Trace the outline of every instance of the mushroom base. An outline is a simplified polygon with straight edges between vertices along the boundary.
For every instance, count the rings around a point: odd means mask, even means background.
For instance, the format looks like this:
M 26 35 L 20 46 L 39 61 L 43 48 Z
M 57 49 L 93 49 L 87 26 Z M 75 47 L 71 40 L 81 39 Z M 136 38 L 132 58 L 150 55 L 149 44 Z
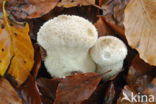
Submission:
M 95 64 L 91 59 L 88 53 L 86 52 L 82 52 L 82 49 L 81 51 L 75 50 L 74 49 L 69 51 L 68 49 L 61 49 L 63 50 L 58 50 L 47 52 L 47 57 L 45 59 L 45 65 L 47 69 L 47 70 L 51 75 L 51 76 L 55 77 L 59 77 L 62 78 L 68 75 L 70 75 L 74 72 L 84 72 L 82 73 L 89 72 L 95 72 L 96 65 Z

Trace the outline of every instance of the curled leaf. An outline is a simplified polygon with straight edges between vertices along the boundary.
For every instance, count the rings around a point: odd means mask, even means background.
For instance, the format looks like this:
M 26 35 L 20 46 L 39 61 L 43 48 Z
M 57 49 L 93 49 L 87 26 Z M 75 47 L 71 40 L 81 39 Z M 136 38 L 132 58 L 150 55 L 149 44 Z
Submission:
M 125 34 L 129 44 L 131 47 L 137 49 L 138 53 L 139 51 L 140 56 L 143 60 L 151 65 L 152 65 L 156 66 L 156 1 L 154 0 L 131 0 L 128 4 L 125 10 L 124 27 L 125 25 Z
M 0 74 L 2 77 L 5 73 L 10 63 L 10 61 L 13 56 L 13 51 L 11 43 L 11 38 L 8 32 L 5 28 L 6 24 L 5 25 L 3 20 L 0 20 L 1 25 L 0 32 Z
M 8 15 L 4 7 L 5 3 L 4 1 L 3 8 L 3 17 L 1 21 L 2 21 L 0 35 L 0 56 L 0 74 L 3 76 L 6 71 L 8 70 L 8 73 L 14 77 L 18 83 L 18 85 L 21 85 L 27 78 L 33 66 L 34 62 L 34 49 L 31 42 L 29 35 L 28 36 L 29 30 L 29 24 L 28 26 L 27 22 L 25 26 L 18 25 L 15 23 L 11 23 L 13 22 L 8 19 Z
M 34 79 L 36 79 L 37 76 L 41 65 L 41 54 L 39 45 L 35 44 L 34 45 L 35 56 L 33 57 L 35 57 L 34 60 L 34 62 L 35 60 L 34 65 L 32 69 Z

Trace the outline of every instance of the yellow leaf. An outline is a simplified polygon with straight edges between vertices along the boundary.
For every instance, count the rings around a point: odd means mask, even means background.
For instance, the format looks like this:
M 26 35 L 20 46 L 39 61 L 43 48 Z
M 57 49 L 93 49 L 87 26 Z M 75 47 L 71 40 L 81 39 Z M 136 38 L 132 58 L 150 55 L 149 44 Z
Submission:
M 137 49 L 138 53 L 139 51 L 140 56 L 143 60 L 151 65 L 152 65 L 156 66 L 156 0 L 131 0 L 128 4 L 125 10 L 124 27 L 125 25 L 125 34 L 129 44 L 131 47 Z
M 11 39 L 9 35 L 7 30 L 5 29 L 1 29 L 4 28 L 4 24 L 2 20 L 0 20 L 1 25 L 0 32 L 0 75 L 2 75 L 3 76 L 7 69 L 10 63 L 10 61 L 13 55 L 11 43 Z
M 7 25 L 7 22 L 3 22 L 8 20 L 6 19 L 8 18 L 4 18 L 4 21 L 2 20 L 0 20 L 1 25 L 0 32 L 0 75 L 2 75 L 2 77 L 5 73 L 10 63 L 10 61 L 13 56 L 13 49 L 11 43 L 12 39 L 11 41 L 11 36 L 9 35 L 9 31 L 7 27 L 8 23 Z M 6 15 L 6 13 L 4 10 L 4 15 Z
M 1 62 L 0 65 L 0 74 L 3 75 L 6 71 L 8 68 L 8 73 L 14 77 L 15 77 L 17 82 L 18 82 L 18 85 L 21 85 L 27 78 L 33 66 L 34 62 L 34 49 L 31 42 L 29 35 L 28 36 L 29 30 L 29 26 L 26 22 L 26 24 L 24 27 L 20 25 L 14 24 L 16 23 L 11 23 L 11 21 L 9 21 L 7 12 L 5 10 L 4 5 L 5 7 L 5 3 L 4 1 L 3 8 L 3 18 L 0 31 L 0 49 L 1 49 L 0 54 L 0 58 Z M 4 28 L 2 30 L 2 28 L 4 24 Z
M 74 7 L 78 5 L 82 5 L 85 6 L 95 4 L 95 0 L 62 0 L 61 2 L 57 4 L 58 7 L 62 7 L 69 8 Z

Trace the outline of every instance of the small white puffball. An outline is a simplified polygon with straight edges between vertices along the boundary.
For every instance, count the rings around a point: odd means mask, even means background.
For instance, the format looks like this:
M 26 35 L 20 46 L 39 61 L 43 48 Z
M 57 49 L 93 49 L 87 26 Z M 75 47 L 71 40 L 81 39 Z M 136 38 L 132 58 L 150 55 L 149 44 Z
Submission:
M 94 72 L 96 67 L 95 63 L 92 60 L 89 54 L 89 50 L 96 42 L 98 35 L 96 29 L 92 23 L 85 19 L 81 17 L 72 15 L 61 15 L 59 16 L 54 18 L 46 22 L 39 30 L 37 38 L 38 43 L 45 49 L 47 53 L 47 57 L 45 59 L 45 65 L 47 69 L 48 72 L 54 77 L 64 77 L 71 74 L 73 72 Z
M 91 50 L 91 52 L 90 53 L 93 60 L 97 65 L 97 70 L 95 70 L 99 73 L 103 73 L 108 72 L 108 73 L 104 75 L 103 79 L 106 80 L 107 80 L 116 74 L 121 70 L 123 66 L 123 62 L 127 54 L 127 48 L 125 44 L 119 39 L 113 36 L 103 36 L 98 39 L 96 43 Z M 112 70 L 109 72 L 107 71 Z

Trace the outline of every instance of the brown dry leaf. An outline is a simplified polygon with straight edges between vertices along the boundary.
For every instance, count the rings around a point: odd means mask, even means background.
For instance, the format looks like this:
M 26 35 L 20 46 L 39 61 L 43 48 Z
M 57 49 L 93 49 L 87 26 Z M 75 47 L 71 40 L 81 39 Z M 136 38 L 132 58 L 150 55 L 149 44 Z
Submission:
M 61 80 L 62 79 L 56 78 L 51 79 L 43 78 L 39 78 L 37 81 L 38 87 L 41 94 L 42 102 L 45 104 L 53 104 L 53 103 L 55 99 L 57 87 Z
M 58 86 L 56 94 L 56 98 L 54 104 L 79 104 L 83 101 L 88 99 L 96 89 L 98 85 L 102 78 L 102 75 L 95 73 L 86 73 L 84 74 L 76 74 L 72 76 L 68 76 L 61 81 Z
M 110 0 L 98 0 L 99 4 L 99 6 L 101 6 Z
M 106 20 L 106 22 L 110 23 L 110 24 L 118 26 L 118 28 L 123 29 L 124 26 L 123 25 L 124 11 L 125 8 L 129 1 L 130 0 L 101 0 L 99 1 L 101 6 L 103 10 L 103 16 L 105 16 Z
M 7 2 L 7 7 L 13 6 L 22 1 L 23 0 L 6 0 Z M 2 11 L 2 7 L 3 3 L 4 0 L 0 0 L 0 11 Z
M 150 95 L 155 96 L 153 97 L 156 98 L 156 79 L 155 77 L 153 80 L 148 86 L 143 93 L 144 93 L 144 94 L 149 96 Z M 150 102 L 148 103 L 141 103 L 144 104 L 151 104 Z M 156 102 L 156 100 L 155 98 L 154 101 L 155 102 Z M 152 104 L 155 104 L 153 102 Z
M 42 16 L 46 14 L 52 10 L 53 9 L 54 9 L 57 4 L 59 0 L 46 0 L 38 1 L 36 0 L 36 2 L 31 1 L 24 3 L 17 4 L 17 5 L 10 8 L 11 13 L 16 17 L 20 19 L 28 19 L 37 18 Z
M 107 84 L 105 83 L 101 84 L 99 84 L 99 85 L 94 92 L 90 97 L 90 98 L 82 102 L 81 104 L 102 104 L 103 100 L 103 97 L 105 90 L 106 92 Z
M 40 68 L 41 66 L 41 57 L 40 46 L 38 44 L 34 44 L 34 48 L 35 52 L 34 54 L 35 54 L 34 58 L 35 56 L 34 60 L 35 62 L 34 63 L 34 67 L 33 65 L 32 71 L 33 73 L 32 74 L 35 80 L 37 76 Z
M 63 0 L 57 4 L 58 7 L 62 7 L 69 8 L 74 7 L 80 5 L 81 7 L 81 5 L 85 6 L 95 4 L 95 0 Z
M 99 3 L 103 10 L 103 14 L 102 12 L 103 15 L 101 17 L 107 24 L 112 30 L 117 35 L 120 37 L 126 42 L 126 40 L 124 32 L 123 20 L 124 18 L 124 10 L 129 1 L 130 0 L 99 0 Z
M 25 83 L 21 86 L 19 86 L 21 87 L 17 89 L 23 101 L 23 104 L 42 104 L 41 99 L 37 85 L 37 83 L 35 79 L 32 75 L 29 75 L 28 80 L 27 78 L 27 82 L 26 80 Z
M 113 32 L 113 33 L 117 33 L 118 36 L 122 38 L 122 39 L 126 41 L 126 36 L 125 38 L 124 30 L 119 27 L 118 25 L 114 24 L 110 23 L 112 22 L 107 21 L 105 16 L 102 16 L 100 17 L 104 20 L 102 21 L 106 21 L 105 22 L 110 28 Z
M 6 79 L 2 78 L 0 78 L 0 103 L 3 104 L 22 104 L 22 100 L 21 99 L 17 94 L 13 87 L 11 85 Z
M 156 1 L 154 0 L 131 0 L 127 6 L 125 10 L 124 27 L 125 25 L 125 34 L 129 44 L 131 47 L 137 49 L 138 53 L 139 51 L 140 56 L 143 60 L 151 65 L 152 65 L 156 66 Z
M 18 85 L 21 85 L 27 78 L 34 63 L 34 51 L 30 38 L 28 34 L 29 30 L 29 27 L 27 23 L 24 27 L 23 27 L 9 21 L 7 12 L 6 12 L 4 7 L 5 3 L 4 1 L 3 10 L 3 18 L 1 26 L 1 30 L 0 37 L 1 35 L 0 42 L 0 49 L 1 47 L 0 56 L 1 60 L 0 70 L 0 74 L 3 76 L 7 69 L 9 64 L 9 66 L 8 73 L 15 77 L 17 82 L 18 82 Z
M 115 89 L 115 87 L 113 82 L 111 81 L 109 84 L 109 85 L 106 91 L 106 95 L 105 93 L 103 104 L 113 104 L 113 101 L 115 97 L 115 92 L 116 94 Z
M 131 66 L 130 67 L 128 72 L 127 83 L 130 87 L 134 89 L 135 91 L 140 92 L 144 91 L 144 90 L 151 81 L 156 74 L 154 73 L 156 73 L 155 68 L 146 63 L 142 60 L 140 59 L 138 55 L 137 55 L 132 62 Z
M 125 85 L 121 92 L 119 97 L 117 101 L 117 104 L 138 104 L 134 102 L 129 101 L 132 100 L 130 99 L 131 97 L 132 92 L 134 95 L 137 94 L 133 89 L 126 85 Z M 125 99 L 125 96 L 129 97 L 127 98 L 129 99 Z
M 112 35 L 113 33 L 110 28 L 109 28 L 105 22 L 106 21 L 102 21 L 104 20 L 100 17 L 99 17 L 98 21 L 94 24 L 98 32 L 98 36 Z

